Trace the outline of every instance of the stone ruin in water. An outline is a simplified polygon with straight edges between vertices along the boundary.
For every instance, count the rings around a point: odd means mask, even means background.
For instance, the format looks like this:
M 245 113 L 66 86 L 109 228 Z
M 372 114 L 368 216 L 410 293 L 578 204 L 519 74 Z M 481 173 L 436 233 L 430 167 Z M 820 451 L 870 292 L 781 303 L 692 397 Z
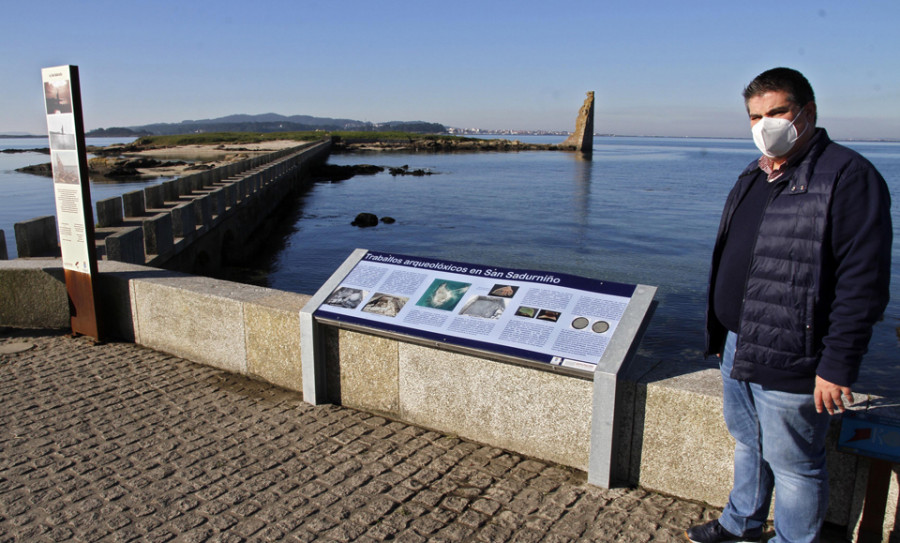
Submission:
M 572 135 L 559 145 L 585 153 L 592 153 L 593 143 L 594 121 L 594 91 L 589 91 L 576 120 L 576 128 Z

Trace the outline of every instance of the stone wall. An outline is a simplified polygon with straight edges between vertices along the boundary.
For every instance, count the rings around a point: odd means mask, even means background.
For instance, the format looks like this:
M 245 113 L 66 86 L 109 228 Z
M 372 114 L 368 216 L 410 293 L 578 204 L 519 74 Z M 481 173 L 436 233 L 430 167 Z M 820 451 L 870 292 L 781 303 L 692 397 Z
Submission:
M 324 377 L 332 401 L 586 471 L 591 437 L 591 382 L 534 368 L 470 356 L 369 334 L 326 327 L 324 338 L 327 352 Z M 117 262 L 100 262 L 98 313 L 102 331 L 107 335 L 298 391 L 304 390 L 300 311 L 312 297 Z M 733 444 L 721 419 L 721 380 L 716 370 L 685 373 L 674 363 L 664 362 L 653 365 L 639 359 L 622 384 L 622 395 L 616 398 L 620 441 L 617 475 L 622 482 L 723 507 L 730 488 Z M 59 260 L 19 259 L 0 262 L 0 326 L 66 328 L 70 318 Z M 832 437 L 828 458 L 832 484 L 828 521 L 840 525 L 857 526 L 862 510 L 868 460 L 834 451 Z M 888 400 L 859 394 L 856 408 L 882 414 L 898 409 Z M 889 511 L 896 511 L 898 488 L 896 471 L 890 485 Z M 885 523 L 885 534 L 894 528 L 893 514 Z
M 215 169 L 189 175 L 97 202 L 95 231 L 98 258 L 204 274 L 215 272 L 227 257 L 239 262 L 255 245 L 247 242 L 250 236 L 259 235 L 259 228 L 272 223 L 270 219 L 289 194 L 309 182 L 306 173 L 314 165 L 326 161 L 332 144 L 329 139 L 318 143 L 306 144 L 229 164 Z M 55 217 L 47 216 L 15 224 L 17 250 L 20 257 L 59 256 Z

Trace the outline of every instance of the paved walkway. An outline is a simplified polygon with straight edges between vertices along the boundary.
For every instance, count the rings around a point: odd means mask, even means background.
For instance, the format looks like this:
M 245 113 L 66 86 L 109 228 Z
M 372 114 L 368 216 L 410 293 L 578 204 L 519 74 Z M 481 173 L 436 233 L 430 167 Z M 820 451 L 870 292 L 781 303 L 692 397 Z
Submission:
M 435 541 L 680 541 L 684 527 L 718 514 L 711 508 L 634 488 L 604 490 L 587 485 L 583 473 L 339 406 L 309 406 L 297 394 L 130 344 L 116 343 L 94 346 L 88 340 L 49 333 L 0 329 L 0 351 L 20 342 L 35 345 L 29 350 L 0 356 L 0 541 L 399 541 L 410 542 Z

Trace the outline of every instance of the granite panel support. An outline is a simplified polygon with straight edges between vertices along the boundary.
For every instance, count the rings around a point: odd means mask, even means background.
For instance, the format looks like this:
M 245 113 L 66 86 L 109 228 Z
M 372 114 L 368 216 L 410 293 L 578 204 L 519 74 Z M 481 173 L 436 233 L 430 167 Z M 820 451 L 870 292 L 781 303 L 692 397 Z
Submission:
M 399 368 L 400 419 L 418 424 L 586 471 L 590 452 L 592 385 L 590 381 L 560 374 L 404 343 L 400 345 Z
M 338 331 L 340 356 L 339 361 L 329 360 L 325 375 L 335 375 L 340 389 L 340 401 L 342 405 L 392 416 L 396 416 L 400 413 L 399 342 L 386 338 L 344 330 Z
M 247 370 L 249 374 L 288 389 L 300 392 L 303 390 L 302 367 L 300 362 L 301 342 L 299 312 L 309 299 L 307 295 L 271 291 L 270 295 L 244 305 L 244 326 L 246 337 L 247 361 Z
M 726 430 L 722 416 L 721 380 L 717 369 L 680 376 L 667 381 L 643 384 L 638 387 L 635 404 L 638 409 L 633 416 L 641 433 L 632 454 L 633 475 L 638 477 L 641 485 L 661 491 L 685 492 L 713 505 L 724 506 L 731 488 L 734 442 Z M 691 404 L 690 412 L 683 408 Z M 656 446 L 665 442 L 665 447 Z
M 200 281 L 196 278 L 175 276 L 166 279 L 135 282 L 132 287 L 132 302 L 136 316 L 136 342 L 152 348 L 240 374 L 246 374 L 244 334 L 242 330 L 241 305 L 239 301 L 229 297 L 217 295 L 216 291 L 225 289 L 224 293 L 233 289 L 208 280 Z
M 17 252 L 19 257 L 30 257 L 59 256 L 60 252 L 57 235 L 56 218 L 51 215 L 32 219 L 14 224 Z

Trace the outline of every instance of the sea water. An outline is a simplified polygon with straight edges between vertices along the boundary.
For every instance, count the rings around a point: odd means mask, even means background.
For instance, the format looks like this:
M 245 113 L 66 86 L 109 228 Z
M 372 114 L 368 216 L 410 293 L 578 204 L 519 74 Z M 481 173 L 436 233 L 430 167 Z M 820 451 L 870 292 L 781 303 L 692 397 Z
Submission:
M 591 161 L 572 153 L 552 151 L 497 153 L 360 153 L 331 155 L 330 164 L 368 164 L 429 170 L 428 176 L 392 176 L 388 172 L 331 183 L 317 183 L 297 198 L 292 224 L 276 252 L 259 263 L 267 275 L 264 283 L 273 288 L 312 295 L 356 248 L 503 267 L 567 273 L 604 280 L 657 286 L 657 305 L 639 352 L 650 361 L 675 360 L 687 371 L 714 363 L 702 358 L 704 308 L 710 255 L 724 200 L 739 172 L 759 155 L 751 140 L 596 137 Z M 47 155 L 0 155 L 0 229 L 6 230 L 8 248 L 13 252 L 12 223 L 54 213 L 51 179 L 12 172 L 15 167 L 48 161 Z M 895 246 L 891 300 L 884 321 L 878 324 L 856 389 L 887 396 L 900 392 L 897 328 L 900 322 L 900 253 Z M 895 195 L 900 195 L 900 143 L 846 142 L 878 166 Z M 92 184 L 93 201 L 160 182 L 156 180 L 122 185 Z M 397 222 L 361 229 L 350 225 L 360 211 L 393 217 Z M 561 138 L 522 138 L 525 142 L 559 142 Z M 896 204 L 893 208 L 895 229 L 900 227 L 900 215 Z M 46 146 L 44 140 L 23 140 L 35 147 Z M 11 148 L 10 140 L 0 140 L 0 149 Z
M 393 176 L 388 173 L 355 177 L 341 182 L 317 184 L 303 196 L 297 221 L 268 274 L 268 283 L 272 288 L 313 294 L 355 248 L 497 266 L 561 272 L 604 280 L 657 286 L 657 308 L 639 349 L 650 361 L 673 360 L 683 362 L 684 371 L 714 364 L 703 360 L 703 325 L 710 256 L 724 201 L 738 174 L 759 155 L 751 140 L 596 137 L 592 161 L 571 153 L 549 151 L 464 154 L 399 153 L 395 154 L 360 153 L 332 155 L 329 162 L 343 165 L 364 163 L 427 170 L 433 174 L 425 177 Z M 870 352 L 864 364 L 858 390 L 886 395 L 900 392 L 897 327 L 900 323 L 900 251 L 895 250 L 891 302 L 884 321 L 877 325 Z M 848 143 L 875 163 L 900 199 L 900 143 Z M 361 229 L 349 225 L 360 211 L 393 217 L 397 222 Z M 894 224 L 900 228 L 900 215 L 894 205 Z
M 47 138 L 0 138 L 0 150 L 15 149 L 27 151 L 20 153 L 0 153 L 0 230 L 4 231 L 9 258 L 16 258 L 17 254 L 15 244 L 14 223 L 48 215 L 54 215 L 56 211 L 53 184 L 51 177 L 18 172 L 14 170 L 28 166 L 50 162 L 50 155 L 32 150 L 49 147 Z M 119 182 L 91 182 L 91 199 L 94 204 L 98 201 L 159 183 L 169 178 L 157 178 L 153 179 L 127 180 Z M 87 138 L 86 145 L 100 147 L 114 144 L 131 142 L 135 138 Z

